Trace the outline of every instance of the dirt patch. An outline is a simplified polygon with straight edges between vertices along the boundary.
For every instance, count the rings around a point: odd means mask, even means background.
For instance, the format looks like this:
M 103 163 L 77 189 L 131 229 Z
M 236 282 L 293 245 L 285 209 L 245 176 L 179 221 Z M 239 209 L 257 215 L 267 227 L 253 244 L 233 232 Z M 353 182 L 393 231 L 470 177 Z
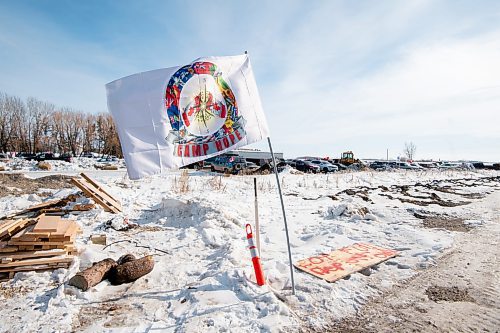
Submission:
M 0 197 L 11 195 L 18 195 L 36 193 L 40 188 L 53 189 L 69 188 L 74 186 L 70 182 L 71 177 L 62 175 L 52 175 L 33 179 L 27 178 L 23 173 L 18 173 L 14 174 L 0 174 Z
M 16 297 L 29 293 L 32 289 L 22 286 L 1 286 L 0 284 L 0 298 L 4 298 L 4 299 Z
M 467 289 L 460 288 L 456 286 L 450 287 L 434 286 L 430 286 L 425 292 L 429 299 L 436 302 L 438 301 L 459 302 L 476 302 L 469 294 Z
M 116 302 L 110 302 L 108 303 L 102 303 L 95 306 L 83 306 L 80 310 L 76 318 L 73 323 L 73 329 L 77 330 L 81 330 L 88 327 L 93 324 L 104 321 L 103 326 L 106 327 L 117 327 L 132 326 L 137 324 L 133 318 L 133 313 L 138 311 L 127 304 L 119 304 Z
M 450 231 L 467 232 L 473 229 L 471 226 L 464 223 L 464 218 L 454 218 L 438 216 L 439 217 L 427 217 L 422 221 L 424 228 L 436 228 L 445 229 Z

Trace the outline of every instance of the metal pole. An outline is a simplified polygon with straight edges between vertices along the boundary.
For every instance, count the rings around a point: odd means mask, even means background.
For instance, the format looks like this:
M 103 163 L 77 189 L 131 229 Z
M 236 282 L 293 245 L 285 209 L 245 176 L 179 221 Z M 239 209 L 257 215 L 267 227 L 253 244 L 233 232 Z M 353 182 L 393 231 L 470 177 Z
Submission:
M 292 288 L 292 295 L 295 295 L 295 286 L 294 279 L 293 266 L 291 252 L 289 236 L 287 223 L 285 210 L 281 188 L 275 158 L 272 147 L 270 137 L 267 138 L 272 158 L 274 171 L 276 178 L 279 195 L 281 203 L 283 217 L 287 242 L 289 260 L 290 272 Z
M 255 207 L 255 226 L 256 242 L 259 255 L 261 258 L 260 236 L 259 216 L 258 211 L 258 205 L 257 186 L 257 178 L 254 177 L 254 185 L 255 203 L 254 201 Z

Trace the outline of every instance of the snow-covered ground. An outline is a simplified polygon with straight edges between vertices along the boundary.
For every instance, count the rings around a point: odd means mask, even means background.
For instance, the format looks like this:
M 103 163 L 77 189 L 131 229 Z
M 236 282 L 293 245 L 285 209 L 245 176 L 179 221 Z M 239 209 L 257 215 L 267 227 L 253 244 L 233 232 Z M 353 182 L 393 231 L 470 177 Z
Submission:
M 289 169 L 280 174 L 290 233 L 292 256 L 295 261 L 357 242 L 369 242 L 400 251 L 401 255 L 382 264 L 370 275 L 354 274 L 347 279 L 329 283 L 295 269 L 296 296 L 291 295 L 288 260 L 283 220 L 274 175 L 257 176 L 262 251 L 261 256 L 267 282 L 267 286 L 259 287 L 254 283 L 253 269 L 244 231 L 245 223 L 254 223 L 254 203 L 253 176 L 235 176 L 227 177 L 205 172 L 190 172 L 188 177 L 177 171 L 137 181 L 130 181 L 123 172 L 94 172 L 92 176 L 107 186 L 125 208 L 123 214 L 114 215 L 98 209 L 75 216 L 84 232 L 77 242 L 80 254 L 69 269 L 38 273 L 18 273 L 14 279 L 1 285 L 0 332 L 64 332 L 75 331 L 98 332 L 243 332 L 296 330 L 300 327 L 321 328 L 323 324 L 353 313 L 363 305 L 369 297 L 380 294 L 399 282 L 434 264 L 452 244 L 457 232 L 423 227 L 422 220 L 415 217 L 413 213 L 444 214 L 465 219 L 467 225 L 477 227 L 489 223 L 482 213 L 490 208 L 482 204 L 485 195 L 500 190 L 499 178 L 486 182 L 475 181 L 479 178 L 500 176 L 497 171 L 434 171 L 362 172 L 313 175 L 296 173 Z M 126 252 L 137 256 L 155 254 L 155 268 L 151 273 L 131 284 L 112 286 L 106 281 L 84 293 L 64 283 L 80 269 L 106 257 L 117 259 Z M 39 202 L 39 196 L 0 197 L 0 211 L 6 213 L 24 208 Z M 106 248 L 91 243 L 88 238 L 94 234 L 106 234 L 108 243 L 119 242 Z M 127 221 L 138 226 L 125 231 L 118 231 Z M 52 191 L 54 197 L 61 197 L 75 190 Z M 446 190 L 437 192 L 431 184 Z
M 66 172 L 92 170 L 97 170 L 96 166 L 101 166 L 105 164 L 111 164 L 116 165 L 120 170 L 125 168 L 124 160 L 122 159 L 115 162 L 99 162 L 99 158 L 74 157 L 70 163 L 62 160 L 46 160 L 45 162 L 51 165 L 51 172 L 57 171 L 58 172 Z M 19 158 L 14 158 L 7 162 L 0 162 L 0 167 L 8 171 L 22 172 L 31 171 L 40 171 L 37 161 L 31 160 L 26 160 Z

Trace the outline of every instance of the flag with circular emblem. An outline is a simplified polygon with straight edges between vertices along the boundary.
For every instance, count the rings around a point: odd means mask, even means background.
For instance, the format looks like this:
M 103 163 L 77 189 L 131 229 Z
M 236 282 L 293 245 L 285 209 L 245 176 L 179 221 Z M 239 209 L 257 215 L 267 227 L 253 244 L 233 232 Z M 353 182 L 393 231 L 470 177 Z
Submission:
M 108 107 L 116 124 L 129 176 L 133 180 L 200 161 L 217 155 L 261 140 L 269 136 L 269 131 L 261 103 L 256 83 L 248 56 L 248 54 L 234 56 L 200 58 L 187 65 L 156 70 L 135 74 L 106 84 Z

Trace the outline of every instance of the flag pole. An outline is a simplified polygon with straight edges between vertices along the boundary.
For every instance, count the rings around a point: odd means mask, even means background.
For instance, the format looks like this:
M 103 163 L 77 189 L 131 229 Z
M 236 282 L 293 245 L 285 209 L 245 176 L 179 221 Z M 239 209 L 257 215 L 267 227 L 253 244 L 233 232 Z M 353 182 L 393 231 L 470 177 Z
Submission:
M 292 288 L 292 295 L 295 295 L 295 288 L 293 267 L 290 244 L 288 229 L 287 221 L 281 188 L 278 174 L 276 162 L 272 147 L 271 141 L 269 137 L 267 138 L 272 158 L 273 165 L 274 171 L 276 178 L 279 195 L 281 204 L 284 223 L 287 242 L 289 260 L 290 272 Z

